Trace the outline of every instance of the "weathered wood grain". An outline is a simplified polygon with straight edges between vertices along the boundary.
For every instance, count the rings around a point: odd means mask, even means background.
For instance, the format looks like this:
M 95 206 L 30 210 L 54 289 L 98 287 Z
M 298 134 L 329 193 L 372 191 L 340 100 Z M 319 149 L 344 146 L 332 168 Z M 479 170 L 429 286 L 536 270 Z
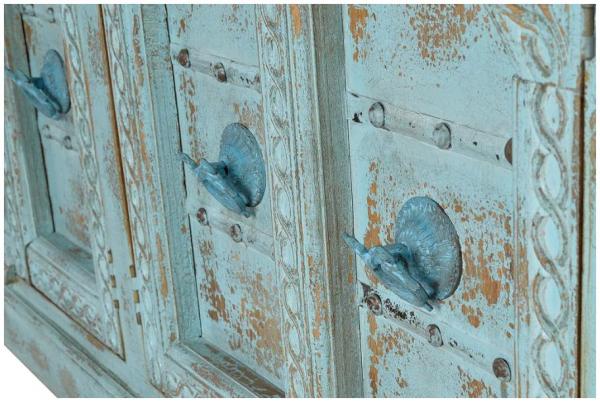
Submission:
M 595 395 L 595 63 L 587 8 L 563 5 L 168 5 L 34 5 L 5 7 L 5 66 L 38 75 L 45 51 L 55 47 L 64 55 L 73 109 L 59 122 L 38 115 L 9 81 L 5 81 L 5 343 L 57 396 L 277 397 L 400 396 L 574 397 Z M 393 243 L 393 225 L 399 208 L 409 197 L 431 196 L 444 208 L 460 236 L 464 275 L 456 292 L 429 312 L 408 305 L 367 271 L 340 239 L 343 232 L 352 232 L 368 246 Z M 179 151 L 216 162 L 223 128 L 234 121 L 247 126 L 256 136 L 268 171 L 267 190 L 253 217 L 240 217 L 217 203 L 176 158 Z M 510 366 L 510 379 L 495 376 L 493 362 L 500 357 Z M 441 346 L 428 341 L 430 323 L 441 332 Z M 435 129 L 442 124 L 449 130 L 448 143 L 439 143 Z M 379 311 L 364 298 L 370 291 L 382 300 Z M 238 239 L 230 233 L 233 224 L 242 232 Z
M 10 161 L 8 165 L 11 176 L 7 183 L 11 184 L 9 191 L 9 200 L 13 213 L 7 221 L 12 233 L 4 247 L 12 248 L 13 261 L 8 263 L 15 266 L 17 275 L 27 280 L 28 276 L 24 250 L 26 245 L 35 238 L 53 232 L 53 224 L 49 206 L 47 182 L 44 168 L 41 144 L 37 128 L 36 112 L 25 98 L 9 80 L 5 79 L 5 87 L 12 96 L 5 97 L 5 152 Z M 29 72 L 23 27 L 18 6 L 6 6 L 5 11 L 5 65 L 12 69 Z
M 583 259 L 581 280 L 582 294 L 581 337 L 581 397 L 596 397 L 596 276 L 596 231 L 595 227 L 596 215 L 596 61 L 595 57 L 591 60 L 585 62 L 584 74 L 583 141 L 583 206 L 582 233 L 583 239 L 582 255 Z

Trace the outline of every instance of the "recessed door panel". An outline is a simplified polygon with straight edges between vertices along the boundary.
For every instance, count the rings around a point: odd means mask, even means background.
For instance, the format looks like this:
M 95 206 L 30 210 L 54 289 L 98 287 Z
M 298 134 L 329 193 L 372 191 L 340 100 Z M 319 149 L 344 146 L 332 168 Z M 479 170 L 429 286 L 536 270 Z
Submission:
M 189 219 L 189 234 L 192 245 L 201 331 L 196 335 L 231 356 L 274 385 L 282 387 L 283 353 L 281 341 L 281 317 L 273 252 L 272 219 L 268 190 L 248 218 L 229 209 L 212 195 L 187 165 L 184 172 L 187 197 L 185 204 Z M 242 124 L 256 140 L 267 173 L 269 162 L 266 157 L 262 102 L 260 86 L 254 10 L 252 6 L 235 6 L 168 6 L 167 10 L 171 40 L 170 49 L 173 65 L 182 151 L 198 162 L 202 159 L 212 162 L 219 162 L 225 128 L 232 123 Z
M 394 244 L 398 213 L 411 197 L 428 197 L 439 205 L 451 222 L 459 238 L 462 274 L 456 291 L 444 300 L 432 302 L 432 311 L 411 304 L 376 274 L 372 267 L 358 262 L 359 295 L 363 298 L 361 313 L 362 364 L 365 396 L 514 396 L 514 382 L 495 376 L 494 362 L 502 361 L 513 368 L 516 343 L 515 280 L 513 261 L 514 182 L 510 156 L 514 105 L 513 68 L 487 11 L 478 6 L 347 6 L 344 15 L 348 115 L 355 237 L 368 248 Z M 438 343 L 432 341 L 430 331 L 434 331 Z M 430 227 L 434 233 L 441 228 Z
M 89 333 L 89 342 L 97 348 L 107 348 L 119 356 L 124 357 L 123 337 L 119 312 L 120 306 L 116 288 L 128 271 L 114 268 L 128 266 L 131 260 L 123 192 L 120 174 L 118 142 L 114 124 L 105 46 L 103 40 L 102 19 L 99 7 L 75 7 L 55 5 L 23 7 L 22 19 L 29 70 L 22 72 L 27 76 L 43 78 L 45 94 L 52 99 L 55 94 L 49 92 L 56 75 L 43 75 L 50 71 L 60 71 L 67 80 L 62 88 L 69 96 L 69 109 L 51 117 L 33 108 L 33 114 L 21 117 L 37 121 L 37 130 L 21 137 L 13 137 L 11 147 L 21 160 L 33 159 L 42 165 L 48 188 L 24 188 L 19 190 L 31 199 L 30 210 L 22 213 L 34 215 L 34 225 L 40 225 L 40 210 L 44 210 L 51 221 L 47 229 L 41 230 L 26 245 L 26 257 L 31 285 Z M 15 168 L 20 180 L 33 183 L 30 170 L 23 164 Z M 39 136 L 40 150 L 33 146 L 18 143 L 28 136 Z M 49 55 L 55 51 L 61 62 L 48 71 Z M 36 98 L 30 96 L 27 100 L 35 106 Z
M 44 158 L 52 209 L 53 219 L 56 231 L 84 250 L 90 252 L 90 241 L 89 237 L 90 225 L 86 211 L 81 206 L 86 204 L 83 172 L 80 167 L 78 144 L 77 138 L 73 138 L 74 130 L 71 113 L 60 120 L 55 120 L 39 113 L 38 124 L 44 152 Z M 64 61 L 64 54 L 65 44 L 61 25 L 46 19 L 33 16 L 25 16 L 23 21 L 32 76 L 40 76 L 46 53 L 54 49 L 60 53 Z

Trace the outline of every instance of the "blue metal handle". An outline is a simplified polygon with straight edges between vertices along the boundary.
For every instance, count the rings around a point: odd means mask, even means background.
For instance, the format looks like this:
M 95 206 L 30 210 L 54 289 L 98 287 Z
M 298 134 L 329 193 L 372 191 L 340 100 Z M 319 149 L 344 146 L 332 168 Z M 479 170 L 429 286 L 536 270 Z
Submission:
M 57 120 L 63 117 L 68 111 L 70 107 L 70 100 L 64 67 L 64 64 L 60 55 L 55 50 L 51 50 L 46 53 L 40 77 L 30 77 L 21 71 L 14 71 L 8 68 L 4 69 L 7 78 L 14 82 L 15 85 L 21 89 L 27 98 L 38 111 L 51 118 Z
M 47 116 L 54 119 L 59 119 L 62 115 L 59 104 L 50 97 L 44 90 L 39 78 L 33 78 L 29 77 L 20 71 L 13 71 L 5 67 L 5 74 L 16 86 L 22 89 L 27 98 L 32 104 L 37 109 L 42 113 Z
M 443 300 L 451 296 L 459 286 L 462 275 L 462 261 L 459 237 L 453 224 L 440 205 L 428 197 L 413 197 L 405 202 L 398 214 L 395 224 L 395 243 L 381 247 L 375 247 L 368 249 L 352 236 L 344 234 L 345 241 L 384 284 L 401 298 L 414 305 L 432 311 L 432 303 Z
M 242 192 L 238 191 L 228 178 L 226 172 L 226 166 L 224 162 L 211 163 L 203 159 L 198 164 L 188 155 L 184 153 L 179 153 L 181 160 L 186 164 L 190 166 L 195 174 L 210 194 L 225 207 L 246 217 L 252 216 L 247 206 L 248 202 L 247 198 Z
M 404 300 L 418 307 L 422 307 L 429 311 L 433 310 L 430 300 L 430 296 L 421 284 L 410 275 L 408 264 L 414 263 L 407 247 L 401 244 L 397 244 L 381 247 L 378 246 L 368 249 L 355 238 L 345 233 L 342 238 L 365 263 L 385 286 Z

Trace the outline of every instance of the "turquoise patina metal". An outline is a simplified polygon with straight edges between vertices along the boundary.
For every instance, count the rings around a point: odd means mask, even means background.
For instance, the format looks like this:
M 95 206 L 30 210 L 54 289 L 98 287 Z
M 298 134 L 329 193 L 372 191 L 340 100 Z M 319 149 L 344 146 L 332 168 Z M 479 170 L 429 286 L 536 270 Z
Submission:
M 196 175 L 210 194 L 225 207 L 235 212 L 247 217 L 252 215 L 251 207 L 257 206 L 261 201 L 265 191 L 266 181 L 266 176 L 263 158 L 259 146 L 251 132 L 244 126 L 238 123 L 233 123 L 224 128 L 219 156 L 220 162 L 212 163 L 204 159 L 197 163 L 188 155 L 184 153 L 180 153 L 181 160 L 190 166 Z
M 35 108 L 45 115 L 53 119 L 59 119 L 67 113 L 70 108 L 70 100 L 65 72 L 64 63 L 57 51 L 53 50 L 49 50 L 45 55 L 40 77 L 30 77 L 21 71 L 13 71 L 5 67 L 5 73 L 23 92 Z
M 462 272 L 462 264 L 459 239 L 453 224 L 440 206 L 433 200 L 427 197 L 413 197 L 404 204 L 398 215 L 395 228 L 395 244 L 373 247 L 368 249 L 352 236 L 344 234 L 344 240 L 386 286 L 404 300 L 416 306 L 432 311 L 434 302 L 450 297 L 459 285 Z

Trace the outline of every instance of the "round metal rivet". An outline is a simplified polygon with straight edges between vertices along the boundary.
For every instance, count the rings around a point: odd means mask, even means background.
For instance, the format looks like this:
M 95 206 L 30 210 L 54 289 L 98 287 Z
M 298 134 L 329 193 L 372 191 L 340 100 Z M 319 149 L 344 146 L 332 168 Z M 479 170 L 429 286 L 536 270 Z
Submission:
M 432 135 L 434 144 L 441 149 L 449 149 L 451 145 L 451 131 L 449 126 L 445 123 L 439 123 L 434 129 Z
M 434 324 L 429 324 L 426 329 L 427 331 L 428 341 L 431 345 L 435 347 L 439 347 L 443 345 L 443 341 L 441 333 L 439 327 Z
M 186 49 L 181 49 L 179 53 L 178 52 L 177 60 L 180 65 L 184 67 L 190 67 L 189 51 Z
M 496 358 L 493 362 L 493 366 L 492 366 L 494 374 L 497 378 L 504 382 L 509 382 L 511 379 L 511 372 L 510 367 L 508 363 L 505 359 L 501 358 Z
M 375 293 L 370 293 L 365 297 L 364 301 L 367 306 L 371 312 L 375 315 L 380 315 L 384 312 L 383 311 L 381 300 L 379 296 Z
M 55 20 L 54 9 L 52 7 L 48 7 L 46 10 L 47 13 L 50 20 L 50 22 L 55 22 Z
M 67 135 L 63 139 L 63 146 L 67 149 L 69 150 L 73 148 L 72 146 L 72 142 L 71 137 Z
M 233 224 L 235 225 L 231 225 L 229 229 L 229 233 L 232 239 L 236 242 L 241 242 L 242 240 L 242 234 L 241 227 L 237 224 Z
M 377 102 L 372 104 L 369 110 L 369 119 L 372 125 L 378 128 L 384 127 L 385 123 L 385 113 L 384 106 L 379 102 Z
M 513 138 L 509 139 L 505 145 L 504 152 L 506 160 L 511 164 L 512 164 L 512 139 Z
M 208 225 L 208 219 L 207 212 L 205 208 L 199 208 L 196 214 L 196 217 L 199 223 L 200 223 L 203 225 Z
M 213 68 L 215 76 L 219 82 L 226 82 L 227 80 L 226 72 L 223 64 L 221 63 L 216 63 Z

